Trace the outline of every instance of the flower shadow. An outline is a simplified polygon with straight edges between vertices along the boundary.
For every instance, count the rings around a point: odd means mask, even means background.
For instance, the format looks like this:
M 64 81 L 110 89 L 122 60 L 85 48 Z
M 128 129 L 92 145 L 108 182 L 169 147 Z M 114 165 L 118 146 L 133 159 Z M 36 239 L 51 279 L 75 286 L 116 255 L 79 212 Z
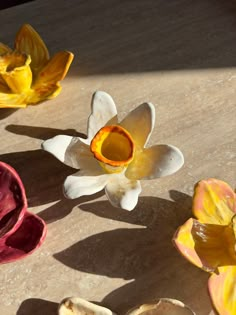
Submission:
M 53 315 L 57 314 L 58 304 L 58 303 L 53 302 L 40 299 L 36 298 L 30 298 L 22 302 L 16 314 L 17 315 L 33 315 L 31 314 L 38 315 L 44 314 L 49 315 Z
M 92 274 L 96 274 L 112 278 L 121 278 L 131 282 L 112 292 L 103 299 L 102 303 L 117 312 L 123 313 L 136 304 L 160 297 L 172 297 L 186 302 L 193 301 L 197 306 L 197 301 L 203 300 L 203 307 L 208 315 L 210 309 L 209 302 L 206 298 L 206 283 L 207 275 L 184 260 L 174 248 L 171 240 L 176 229 L 180 225 L 190 216 L 191 208 L 191 197 L 176 191 L 171 191 L 170 195 L 173 201 L 152 197 L 141 197 L 137 206 L 132 212 L 114 208 L 105 201 L 94 202 L 80 205 L 80 209 L 108 219 L 124 222 L 131 225 L 126 228 L 120 228 L 99 233 L 88 237 L 76 243 L 63 251 L 54 254 L 54 258 L 73 269 Z M 196 291 L 198 296 L 193 297 Z
M 6 118 L 11 115 L 19 109 L 15 108 L 1 108 L 0 111 L 0 120 L 2 120 Z

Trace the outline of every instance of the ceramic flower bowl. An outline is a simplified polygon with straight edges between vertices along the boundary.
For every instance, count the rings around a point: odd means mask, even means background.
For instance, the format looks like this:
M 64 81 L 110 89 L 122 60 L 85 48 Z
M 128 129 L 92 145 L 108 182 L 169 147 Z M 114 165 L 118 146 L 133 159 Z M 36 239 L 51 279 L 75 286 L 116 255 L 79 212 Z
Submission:
M 25 23 L 16 35 L 14 50 L 0 42 L 0 108 L 16 108 L 25 107 L 29 105 L 37 104 L 43 101 L 56 97 L 61 92 L 61 87 L 59 83 L 65 77 L 73 59 L 73 53 L 66 51 L 57 52 L 51 59 L 48 50 L 38 33 L 29 25 Z
M 0 161 L 0 263 L 6 263 L 20 259 L 30 254 L 40 246 L 45 238 L 46 234 L 46 225 L 44 221 L 37 216 L 27 211 L 27 202 L 24 187 L 19 176 L 12 167 Z
M 184 157 L 180 150 L 174 146 L 161 144 L 147 147 L 147 144 L 155 124 L 155 107 L 150 103 L 143 103 L 128 114 L 122 121 L 118 121 L 116 106 L 110 95 L 101 91 L 97 91 L 92 98 L 92 111 L 88 121 L 88 138 L 86 139 L 64 135 L 59 135 L 51 139 L 47 140 L 42 144 L 42 148 L 52 154 L 67 165 L 80 170 L 73 175 L 67 177 L 64 184 L 64 192 L 67 197 L 73 199 L 85 195 L 93 194 L 104 189 L 109 200 L 113 206 L 122 208 L 126 210 L 132 210 L 136 206 L 141 189 L 140 180 L 145 180 L 154 179 L 173 174 L 181 168 L 184 162 Z
M 209 179 L 200 181 L 195 187 L 193 199 L 193 213 L 196 218 L 191 218 L 178 228 L 174 236 L 173 240 L 176 247 L 185 258 L 198 267 L 210 273 L 208 284 L 209 293 L 214 307 L 220 315 L 232 315 L 236 314 L 236 238 L 236 195 L 232 188 L 226 183 L 217 179 L 211 178 Z
M 141 305 L 130 310 L 124 315 L 196 315 L 192 310 L 181 302 L 173 299 L 163 298 L 158 300 L 154 303 Z M 73 298 L 68 298 L 62 301 L 59 307 L 58 311 L 58 315 L 91 315 L 89 314 L 98 315 L 115 315 L 112 311 L 104 307 L 88 302 L 87 301 L 77 297 L 71 297 Z

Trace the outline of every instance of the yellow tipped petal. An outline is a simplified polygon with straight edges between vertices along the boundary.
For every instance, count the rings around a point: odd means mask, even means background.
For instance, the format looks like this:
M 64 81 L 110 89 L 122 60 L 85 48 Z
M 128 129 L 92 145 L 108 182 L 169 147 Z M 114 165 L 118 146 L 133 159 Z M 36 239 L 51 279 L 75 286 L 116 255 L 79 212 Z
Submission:
M 206 223 L 218 224 L 227 225 L 229 224 L 236 211 L 236 199 L 235 194 L 228 184 L 222 181 L 215 179 L 209 179 L 201 181 L 196 185 L 193 200 L 193 213 L 201 222 Z
M 2 55 L 6 53 L 10 53 L 12 51 L 11 48 L 10 48 L 6 45 L 2 43 L 0 43 L 0 55 Z
M 40 36 L 29 24 L 24 24 L 20 29 L 16 36 L 15 43 L 15 49 L 19 51 L 30 55 L 32 60 L 32 62 L 31 67 L 34 73 L 38 72 L 46 63 L 49 59 L 49 53 L 46 46 Z
M 222 266 L 236 264 L 235 243 L 235 239 L 233 230 L 231 226 L 225 226 L 210 224 L 202 224 L 198 221 L 190 218 L 187 222 L 178 229 L 174 238 L 174 242 L 180 253 L 192 263 L 208 272 L 213 272 L 217 267 Z
M 53 84 L 57 83 L 59 81 L 64 80 L 63 79 L 67 73 L 71 63 L 73 59 L 73 54 L 69 52 L 65 51 L 55 54 L 45 67 L 41 70 L 36 79 L 34 86 L 44 85 Z
M 14 94 L 0 93 L 0 108 L 17 108 L 26 107 L 25 96 L 18 94 Z
M 31 61 L 31 57 L 24 54 L 16 53 L 12 53 L 10 54 L 6 54 L 0 57 L 0 72 L 2 77 L 10 89 L 13 93 L 21 93 L 26 91 L 29 90 L 32 82 L 32 73 L 29 65 Z
M 210 295 L 214 306 L 217 311 L 220 315 L 232 315 L 236 314 L 236 284 L 235 286 L 236 280 L 236 266 L 225 266 L 227 267 L 222 267 L 217 270 L 220 272 L 212 274 L 209 280 L 208 285 Z
M 112 167 L 122 167 L 128 165 L 132 161 L 134 154 L 134 144 L 132 138 L 128 132 L 120 126 L 115 125 L 113 126 L 107 126 L 100 129 L 93 139 L 91 143 L 90 148 L 94 155 L 97 160 L 103 163 Z M 112 172 L 116 170 L 112 168 Z

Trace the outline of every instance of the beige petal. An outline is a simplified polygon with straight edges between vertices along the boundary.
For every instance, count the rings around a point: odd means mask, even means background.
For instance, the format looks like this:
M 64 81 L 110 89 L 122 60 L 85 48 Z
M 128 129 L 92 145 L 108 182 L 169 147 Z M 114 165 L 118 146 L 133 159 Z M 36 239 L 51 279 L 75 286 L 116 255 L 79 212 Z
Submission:
M 112 311 L 106 308 L 87 301 L 78 297 L 71 297 L 65 299 L 60 303 L 58 311 L 58 315 L 116 315 Z
M 174 299 L 162 298 L 155 303 L 149 304 L 144 304 L 133 309 L 129 311 L 126 315 L 196 315 L 190 308 L 180 301 Z

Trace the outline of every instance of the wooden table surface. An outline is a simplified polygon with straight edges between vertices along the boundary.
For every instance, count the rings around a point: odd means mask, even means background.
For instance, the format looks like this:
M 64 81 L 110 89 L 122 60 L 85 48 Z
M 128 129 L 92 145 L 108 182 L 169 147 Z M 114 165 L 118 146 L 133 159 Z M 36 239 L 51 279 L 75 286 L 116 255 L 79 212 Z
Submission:
M 75 57 L 67 77 L 62 83 L 63 91 L 56 99 L 39 105 L 17 110 L 0 109 L 0 159 L 10 164 L 17 170 L 25 184 L 30 211 L 37 213 L 48 223 L 48 235 L 42 247 L 32 255 L 15 263 L 0 265 L 0 313 L 6 315 L 56 315 L 57 303 L 65 297 L 75 295 L 101 303 L 119 314 L 123 314 L 133 306 L 160 297 L 171 297 L 181 300 L 193 308 L 198 315 L 208 315 L 212 310 L 207 291 L 208 274 L 188 263 L 174 248 L 171 241 L 174 232 L 191 214 L 191 198 L 194 184 L 201 179 L 212 177 L 222 179 L 235 187 L 235 164 L 236 42 L 236 12 L 234 2 L 229 0 L 180 0 L 176 1 L 150 0 L 145 1 L 91 0 L 38 0 L 0 11 L 0 41 L 12 46 L 16 32 L 22 24 L 29 23 L 37 30 L 45 41 L 51 53 L 65 49 L 73 52 Z M 156 125 L 150 143 L 168 143 L 179 147 L 185 155 L 185 166 L 174 175 L 162 179 L 142 182 L 143 190 L 137 206 L 132 212 L 113 208 L 102 193 L 69 201 L 63 197 L 62 186 L 65 177 L 74 171 L 40 149 L 42 141 L 58 134 L 68 134 L 85 133 L 92 95 L 95 90 L 107 91 L 114 98 L 121 118 L 144 101 L 151 101 L 156 106 Z

